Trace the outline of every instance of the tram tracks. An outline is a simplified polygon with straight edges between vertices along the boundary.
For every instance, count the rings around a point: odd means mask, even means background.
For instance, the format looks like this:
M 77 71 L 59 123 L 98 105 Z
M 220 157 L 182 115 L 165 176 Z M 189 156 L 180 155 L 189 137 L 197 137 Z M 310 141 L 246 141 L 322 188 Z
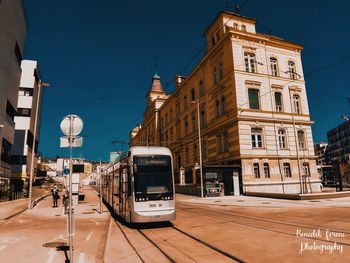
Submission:
M 219 217 L 222 222 L 219 222 L 219 224 L 234 224 L 252 228 L 264 231 L 272 232 L 291 236 L 296 237 L 296 230 L 288 232 L 286 227 L 295 227 L 298 229 L 303 230 L 307 229 L 306 231 L 302 231 L 303 233 L 310 232 L 314 230 L 318 230 L 341 233 L 345 234 L 348 238 L 350 235 L 350 233 L 346 231 L 336 229 L 326 228 L 318 226 L 314 226 L 307 224 L 288 223 L 272 219 L 239 214 L 232 212 L 224 211 L 220 211 L 217 209 L 213 209 L 201 206 L 196 206 L 197 209 L 193 211 L 187 208 L 182 211 L 190 213 L 194 213 L 201 216 L 209 218 L 212 220 L 217 217 L 209 216 L 208 212 L 220 214 L 222 215 L 233 216 L 239 220 L 226 220 L 221 217 Z M 305 237 L 303 238 L 318 241 L 322 241 L 328 243 L 334 243 L 335 240 L 319 238 L 310 236 L 311 237 Z M 346 246 L 350 246 L 350 244 L 342 241 L 336 241 L 336 243 L 342 245 Z M 193 207 L 187 204 L 182 203 L 180 204 L 189 207 Z M 205 213 L 201 213 L 197 210 L 202 210 L 206 211 Z M 276 225 L 284 227 L 283 229 L 279 229 Z M 178 210 L 182 210 L 181 208 L 177 208 Z M 344 241 L 344 238 L 340 239 Z
M 116 224 L 126 240 L 141 262 L 156 262 L 155 259 L 159 262 L 164 262 L 161 257 L 169 262 L 219 262 L 244 262 L 243 260 L 210 244 L 209 243 L 194 236 L 175 226 L 156 228 L 140 228 L 132 229 L 127 227 L 116 221 Z M 143 248 L 138 244 L 144 242 L 135 236 L 136 233 L 149 243 L 152 247 L 144 245 Z M 153 253 L 153 258 L 149 258 L 150 251 L 153 247 L 153 252 L 157 251 L 159 253 Z

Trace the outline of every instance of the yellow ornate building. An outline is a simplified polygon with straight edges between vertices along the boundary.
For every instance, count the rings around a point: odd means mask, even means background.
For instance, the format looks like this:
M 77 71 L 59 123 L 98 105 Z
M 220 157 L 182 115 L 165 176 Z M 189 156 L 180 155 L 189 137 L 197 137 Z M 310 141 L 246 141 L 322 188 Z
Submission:
M 225 195 L 239 194 L 253 192 L 282 193 L 307 193 L 320 191 L 320 182 L 316 167 L 309 110 L 301 60 L 302 46 L 277 37 L 255 32 L 256 20 L 228 12 L 221 12 L 206 31 L 207 49 L 203 57 L 188 77 L 176 76 L 175 89 L 168 97 L 164 91 L 158 75 L 153 76 L 152 85 L 147 96 L 149 105 L 145 111 L 143 125 L 139 125 L 130 133 L 132 145 L 160 145 L 169 147 L 173 151 L 176 182 L 186 185 L 177 189 L 185 189 L 198 192 L 200 179 L 199 170 L 194 168 L 199 162 L 199 141 L 197 115 L 200 119 L 203 176 L 205 182 L 214 179 L 223 183 Z M 180 170 L 184 171 L 185 176 L 180 178 Z M 199 102 L 199 115 L 196 109 Z

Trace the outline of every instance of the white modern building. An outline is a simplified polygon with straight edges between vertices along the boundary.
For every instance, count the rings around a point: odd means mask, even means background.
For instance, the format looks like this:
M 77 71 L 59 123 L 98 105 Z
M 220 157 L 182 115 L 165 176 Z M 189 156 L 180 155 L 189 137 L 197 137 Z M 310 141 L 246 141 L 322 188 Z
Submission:
M 36 157 L 39 134 L 41 103 L 41 92 L 39 97 L 40 74 L 39 74 L 37 61 L 27 60 L 22 60 L 21 66 L 22 72 L 18 93 L 17 113 L 14 119 L 15 123 L 15 142 L 12 148 L 12 170 L 13 168 L 12 180 L 18 180 L 24 182 L 24 187 L 25 189 L 30 176 L 33 151 L 35 148 L 35 153 L 33 157 L 34 171 L 34 176 L 35 176 L 37 164 L 37 155 Z M 37 122 L 36 129 L 35 128 L 35 122 Z M 38 114 L 35 112 L 38 108 Z

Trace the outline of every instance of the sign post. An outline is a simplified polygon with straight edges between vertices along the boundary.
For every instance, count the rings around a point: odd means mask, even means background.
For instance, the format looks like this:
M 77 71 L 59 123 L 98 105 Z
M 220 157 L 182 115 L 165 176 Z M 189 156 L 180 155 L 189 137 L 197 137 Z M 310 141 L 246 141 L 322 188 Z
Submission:
M 73 220 L 72 199 L 72 180 L 73 174 L 72 151 L 73 147 L 82 147 L 82 138 L 78 136 L 81 132 L 83 128 L 83 122 L 81 118 L 76 115 L 72 114 L 65 116 L 60 125 L 61 130 L 65 136 L 60 138 L 60 147 L 70 147 L 69 175 L 69 189 L 68 216 L 68 226 L 69 248 L 69 257 L 70 261 L 69 262 L 73 263 L 74 258 L 73 255 L 73 241 L 74 229 L 73 231 L 74 224 Z

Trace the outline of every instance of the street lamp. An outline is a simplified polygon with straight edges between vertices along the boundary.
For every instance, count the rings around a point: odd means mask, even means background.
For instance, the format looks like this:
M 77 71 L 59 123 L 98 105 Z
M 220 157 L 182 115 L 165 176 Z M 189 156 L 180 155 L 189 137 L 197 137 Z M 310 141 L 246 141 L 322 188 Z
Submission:
M 298 171 L 300 188 L 300 193 L 302 194 L 304 193 L 303 188 L 301 176 L 300 158 L 299 153 L 299 142 L 297 136 L 296 128 L 295 115 L 294 117 L 295 104 L 294 106 L 292 99 L 291 90 L 289 87 L 289 93 L 290 105 L 291 109 L 293 126 L 294 136 L 296 147 L 297 163 L 298 167 Z
M 190 103 L 195 104 L 196 102 L 197 106 L 197 110 L 198 128 L 198 135 L 199 153 L 199 159 L 200 165 L 199 163 L 200 177 L 200 182 L 201 194 L 201 198 L 205 197 L 204 196 L 203 191 L 203 175 L 202 162 L 202 158 L 201 141 L 201 131 L 200 118 L 200 114 L 199 99 L 196 99 L 196 101 L 193 101 Z
M 30 173 L 29 184 L 28 203 L 28 208 L 29 210 L 32 209 L 31 201 L 32 197 L 32 186 L 34 167 L 34 159 L 36 148 L 36 143 L 37 129 L 38 115 L 40 100 L 41 92 L 41 88 L 44 87 L 49 87 L 50 85 L 49 83 L 43 82 L 40 80 L 38 83 L 38 94 L 36 104 L 36 109 L 34 123 L 33 142 L 32 149 L 31 162 Z

